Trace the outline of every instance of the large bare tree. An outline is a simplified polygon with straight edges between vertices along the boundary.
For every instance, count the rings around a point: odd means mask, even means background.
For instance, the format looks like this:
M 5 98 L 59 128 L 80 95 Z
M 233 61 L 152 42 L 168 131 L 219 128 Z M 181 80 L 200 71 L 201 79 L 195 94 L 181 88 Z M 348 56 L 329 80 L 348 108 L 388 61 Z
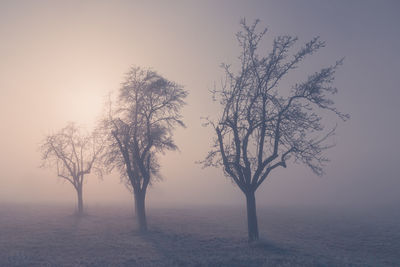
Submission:
M 120 172 L 121 176 L 132 190 L 135 202 L 136 214 L 140 231 L 147 231 L 147 225 L 145 209 L 145 200 L 147 187 L 159 176 L 159 166 L 156 154 L 169 150 L 178 149 L 173 140 L 173 129 L 177 126 L 184 126 L 180 113 L 181 107 L 185 104 L 184 99 L 188 94 L 183 87 L 166 79 L 151 69 L 143 69 L 139 67 L 132 67 L 126 75 L 125 80 L 120 89 L 115 108 L 110 104 L 108 115 L 103 122 L 108 137 L 109 143 L 105 158 L 105 163 L 111 169 L 116 167 Z
M 317 111 L 326 110 L 335 114 L 342 120 L 346 120 L 348 115 L 340 113 L 334 106 L 330 96 L 338 91 L 332 85 L 336 68 L 341 64 L 341 60 L 309 76 L 303 81 L 295 84 L 289 88 L 280 86 L 283 80 L 291 70 L 295 69 L 304 58 L 322 48 L 324 44 L 317 36 L 296 51 L 291 53 L 298 38 L 290 36 L 279 36 L 273 40 L 272 49 L 264 55 L 259 54 L 259 47 L 267 30 L 257 31 L 258 21 L 249 26 L 244 19 L 241 23 L 242 30 L 237 33 L 237 37 L 241 50 L 239 58 L 240 64 L 238 70 L 234 72 L 229 65 L 222 64 L 226 77 L 220 89 L 215 89 L 214 96 L 219 102 L 223 108 L 222 112 L 216 120 L 208 119 L 208 125 L 212 126 L 215 131 L 216 137 L 212 148 L 203 162 L 205 166 L 222 166 L 225 175 L 231 178 L 245 195 L 247 203 L 248 237 L 250 241 L 258 240 L 259 236 L 257 222 L 255 192 L 271 173 L 275 169 L 279 167 L 285 168 L 290 158 L 294 161 L 306 164 L 316 175 L 323 175 L 323 165 L 327 160 L 322 153 L 331 146 L 325 142 L 335 132 L 335 125 L 328 130 L 324 130 L 322 115 Z
M 104 143 L 100 137 L 94 132 L 90 134 L 84 134 L 74 123 L 70 123 L 55 134 L 46 135 L 40 147 L 40 149 L 42 156 L 42 167 L 53 167 L 57 172 L 57 176 L 71 183 L 76 191 L 77 195 L 77 215 L 82 215 L 84 211 L 83 208 L 83 186 L 85 176 L 95 170 L 100 177 L 102 174 L 99 164 L 98 166 L 100 155 L 104 147 Z

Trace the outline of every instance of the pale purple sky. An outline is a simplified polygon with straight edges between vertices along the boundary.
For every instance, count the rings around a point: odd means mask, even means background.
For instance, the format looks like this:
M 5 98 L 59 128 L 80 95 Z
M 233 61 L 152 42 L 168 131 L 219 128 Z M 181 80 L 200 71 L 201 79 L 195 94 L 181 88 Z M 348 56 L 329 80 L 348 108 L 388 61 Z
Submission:
M 295 165 L 277 171 L 265 182 L 257 193 L 258 205 L 277 205 L 318 204 L 366 206 L 394 205 L 400 201 L 400 181 L 398 171 L 400 143 L 399 139 L 400 91 L 398 87 L 400 53 L 400 19 L 398 15 L 399 1 L 225 1 L 0 1 L 0 132 L 0 201 L 13 202 L 53 202 L 76 201 L 72 186 L 60 182 L 51 170 L 38 169 L 40 158 L 37 147 L 43 136 L 62 127 L 70 120 L 92 127 L 100 113 L 104 97 L 110 90 L 116 90 L 130 65 L 152 67 L 167 78 L 183 84 L 190 94 L 183 114 L 188 128 L 177 131 L 175 136 L 181 152 L 168 153 L 161 159 L 164 181 L 156 184 L 149 190 L 148 199 L 150 204 L 216 204 L 243 203 L 243 195 L 216 169 L 203 169 L 194 162 L 205 157 L 213 131 L 201 127 L 200 117 L 210 115 L 218 111 L 208 91 L 223 76 L 219 65 L 223 62 L 235 64 L 239 52 L 234 35 L 239 29 L 239 20 L 244 17 L 250 22 L 258 17 L 261 21 L 260 25 L 269 27 L 265 42 L 267 50 L 273 37 L 282 34 L 297 35 L 301 44 L 318 34 L 328 45 L 303 64 L 288 83 L 293 83 L 324 66 L 332 64 L 338 59 L 345 57 L 344 65 L 337 72 L 335 83 L 339 90 L 335 100 L 340 110 L 351 115 L 351 120 L 339 124 L 335 138 L 336 147 L 326 153 L 331 159 L 324 177 L 317 177 L 304 167 Z M 94 176 L 89 177 L 85 190 L 87 203 L 132 201 L 129 193 L 119 182 L 118 175 L 108 175 L 101 182 Z

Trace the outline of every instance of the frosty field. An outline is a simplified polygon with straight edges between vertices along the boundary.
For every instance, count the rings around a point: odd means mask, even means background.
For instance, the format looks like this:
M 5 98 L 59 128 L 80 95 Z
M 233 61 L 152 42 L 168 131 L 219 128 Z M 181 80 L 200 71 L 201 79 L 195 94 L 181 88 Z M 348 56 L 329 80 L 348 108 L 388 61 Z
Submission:
M 149 233 L 144 235 L 137 233 L 133 212 L 130 206 L 99 206 L 87 207 L 88 214 L 79 220 L 72 214 L 73 206 L 43 206 L 1 205 L 0 210 L 0 266 L 400 266 L 400 225 L 399 214 L 388 211 L 378 213 L 331 210 L 312 208 L 286 208 L 258 207 L 258 213 L 260 233 L 263 241 L 250 246 L 247 242 L 247 234 L 244 209 L 230 207 L 148 208 Z

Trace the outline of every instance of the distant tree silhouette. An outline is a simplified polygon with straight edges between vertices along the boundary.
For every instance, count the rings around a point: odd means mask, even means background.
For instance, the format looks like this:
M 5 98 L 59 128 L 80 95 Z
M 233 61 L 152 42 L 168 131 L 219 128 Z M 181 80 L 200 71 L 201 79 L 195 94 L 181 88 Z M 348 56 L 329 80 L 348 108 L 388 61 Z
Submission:
M 220 102 L 223 109 L 217 120 L 207 119 L 206 125 L 212 126 L 215 131 L 216 137 L 212 148 L 203 162 L 204 166 L 222 166 L 225 175 L 231 178 L 245 195 L 247 203 L 248 237 L 250 241 L 258 240 L 259 236 L 257 222 L 255 192 L 273 170 L 279 167 L 286 167 L 288 161 L 291 157 L 294 162 L 305 163 L 316 175 L 322 175 L 324 163 L 328 160 L 321 154 L 331 146 L 325 142 L 334 132 L 336 127 L 325 132 L 321 115 L 315 113 L 319 110 L 329 110 L 345 121 L 349 116 L 341 113 L 333 106 L 334 102 L 328 97 L 338 91 L 332 85 L 336 68 L 341 64 L 342 60 L 311 75 L 305 81 L 294 84 L 291 88 L 282 88 L 279 83 L 307 56 L 312 54 L 324 46 L 324 42 L 320 41 L 319 37 L 314 38 L 293 54 L 289 53 L 297 41 L 297 37 L 287 36 L 279 36 L 273 40 L 272 49 L 263 56 L 258 53 L 260 44 L 267 30 L 257 31 L 258 19 L 250 26 L 243 19 L 241 23 L 242 30 L 236 34 L 241 50 L 239 58 L 240 64 L 237 72 L 232 71 L 230 65 L 222 64 L 226 77 L 220 89 L 214 89 L 214 99 Z
M 146 191 L 149 184 L 159 177 L 159 166 L 156 154 L 169 150 L 177 149 L 172 137 L 175 126 L 184 126 L 180 113 L 181 107 L 185 104 L 184 99 L 188 94 L 183 87 L 166 79 L 151 69 L 143 69 L 139 67 L 132 67 L 126 75 L 125 80 L 120 89 L 115 108 L 110 104 L 108 115 L 102 123 L 108 137 L 109 144 L 105 154 L 105 163 L 110 169 L 117 168 L 123 178 L 131 188 L 134 196 L 136 214 L 140 231 L 147 231 L 147 225 L 145 209 L 145 203 Z
M 96 133 L 88 134 L 83 134 L 81 130 L 73 123 L 70 123 L 55 134 L 46 135 L 40 147 L 42 158 L 42 167 L 51 167 L 56 169 L 58 177 L 59 177 L 71 183 L 74 187 L 77 193 L 77 215 L 82 215 L 84 211 L 83 208 L 83 186 L 85 175 L 91 173 L 94 169 L 100 177 L 102 174 L 101 169 L 98 164 L 99 163 L 100 155 L 104 147 L 103 144 L 104 144 Z

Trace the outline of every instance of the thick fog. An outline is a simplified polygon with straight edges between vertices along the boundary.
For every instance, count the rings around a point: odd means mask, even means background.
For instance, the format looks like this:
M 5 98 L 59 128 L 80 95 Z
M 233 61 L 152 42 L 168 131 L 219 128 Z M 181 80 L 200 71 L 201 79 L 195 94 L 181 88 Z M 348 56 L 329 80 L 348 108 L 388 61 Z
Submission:
M 202 127 L 201 117 L 216 115 L 221 109 L 212 100 L 209 90 L 218 85 L 224 74 L 219 66 L 222 62 L 236 64 L 239 51 L 235 36 L 241 17 L 250 22 L 259 17 L 261 26 L 268 27 L 264 48 L 269 50 L 272 39 L 277 35 L 288 34 L 298 36 L 301 44 L 318 35 L 326 42 L 327 46 L 305 61 L 282 86 L 293 84 L 344 56 L 344 64 L 337 71 L 334 85 L 340 90 L 334 99 L 338 109 L 351 115 L 351 119 L 344 123 L 329 115 L 328 126 L 338 122 L 337 133 L 333 139 L 336 146 L 325 153 L 331 160 L 325 169 L 326 175 L 319 177 L 303 166 L 290 163 L 286 169 L 276 169 L 256 193 L 258 205 L 313 205 L 368 208 L 394 205 L 400 201 L 398 167 L 399 135 L 400 93 L 398 85 L 400 55 L 399 2 L 393 1 L 227 1 L 0 1 L 0 132 L 0 203 L 76 203 L 75 192 L 71 185 L 57 178 L 55 170 L 40 168 L 39 144 L 46 134 L 54 133 L 71 120 L 90 129 L 94 126 L 102 111 L 106 95 L 118 89 L 126 71 L 133 65 L 151 67 L 168 79 L 183 85 L 189 93 L 183 115 L 187 128 L 175 130 L 175 140 L 181 151 L 161 155 L 161 173 L 163 180 L 152 185 L 147 195 L 148 205 L 243 205 L 243 195 L 229 179 L 224 177 L 221 169 L 204 169 L 195 162 L 204 159 L 211 144 L 213 133 L 211 129 Z M 133 203 L 131 194 L 120 181 L 118 173 L 111 173 L 100 180 L 94 175 L 88 176 L 84 189 L 85 205 L 112 203 Z

